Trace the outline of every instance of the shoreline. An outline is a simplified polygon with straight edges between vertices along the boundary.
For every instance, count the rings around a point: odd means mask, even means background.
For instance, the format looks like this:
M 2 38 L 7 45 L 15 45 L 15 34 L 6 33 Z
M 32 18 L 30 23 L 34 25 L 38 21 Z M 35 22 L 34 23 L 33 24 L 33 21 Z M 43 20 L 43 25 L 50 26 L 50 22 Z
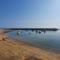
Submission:
M 2 38 L 2 39 L 0 39 L 0 58 L 1 60 L 60 60 L 60 54 L 56 54 L 56 53 L 49 52 L 42 49 L 30 46 L 27 44 L 23 42 L 19 42 L 14 39 L 14 40 L 7 37 L 6 39 L 6 36 L 2 34 L 0 34 L 0 38 Z M 4 38 L 4 39 L 3 39 Z
M 60 49 L 53 48 L 41 46 L 39 47 L 30 43 L 28 43 L 20 39 L 20 40 L 13 37 L 9 37 L 8 35 L 8 38 L 15 41 L 20 43 L 24 43 L 24 44 L 34 48 L 42 49 L 42 50 L 53 53 L 60 54 Z

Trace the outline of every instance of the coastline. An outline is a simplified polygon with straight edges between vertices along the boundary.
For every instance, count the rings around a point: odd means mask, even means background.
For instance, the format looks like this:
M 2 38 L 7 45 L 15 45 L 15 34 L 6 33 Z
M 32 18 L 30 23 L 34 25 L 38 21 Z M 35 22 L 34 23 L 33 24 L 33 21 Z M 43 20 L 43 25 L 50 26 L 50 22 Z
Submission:
M 3 34 L 1 32 L 0 37 L 0 59 L 3 60 L 60 60 L 60 54 L 56 54 L 56 53 L 49 52 L 39 48 L 37 48 L 30 46 L 27 44 L 23 42 L 19 42 L 15 40 L 11 39 L 7 37 Z M 3 38 L 4 38 L 4 39 L 3 40 Z

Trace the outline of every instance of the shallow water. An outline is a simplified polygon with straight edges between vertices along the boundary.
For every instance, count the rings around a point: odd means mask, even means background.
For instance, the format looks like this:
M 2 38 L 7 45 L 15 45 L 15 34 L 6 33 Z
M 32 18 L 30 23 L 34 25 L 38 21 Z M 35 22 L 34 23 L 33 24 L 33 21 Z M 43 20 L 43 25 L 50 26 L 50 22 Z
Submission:
M 17 31 L 8 33 L 8 36 L 12 38 L 15 38 L 20 41 L 23 41 L 31 45 L 36 47 L 41 48 L 48 50 L 52 50 L 52 51 L 60 53 L 60 30 L 56 30 L 58 31 L 51 31 L 43 32 L 39 33 L 34 31 L 20 31 L 19 35 L 18 33 L 17 35 Z

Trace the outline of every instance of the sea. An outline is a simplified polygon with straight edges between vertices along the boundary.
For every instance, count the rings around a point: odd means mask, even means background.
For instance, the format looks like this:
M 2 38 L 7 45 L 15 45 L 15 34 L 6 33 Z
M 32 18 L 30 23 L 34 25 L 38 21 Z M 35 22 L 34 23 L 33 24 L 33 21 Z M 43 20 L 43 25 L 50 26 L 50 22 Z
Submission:
M 13 38 L 20 42 L 21 41 L 26 43 L 30 45 L 31 46 L 38 48 L 44 49 L 44 50 L 53 52 L 58 53 L 60 53 L 60 30 L 54 31 L 44 31 L 46 32 L 42 31 L 36 31 L 26 30 L 28 31 L 24 30 L 20 30 L 18 31 L 19 30 L 7 33 L 8 37 Z

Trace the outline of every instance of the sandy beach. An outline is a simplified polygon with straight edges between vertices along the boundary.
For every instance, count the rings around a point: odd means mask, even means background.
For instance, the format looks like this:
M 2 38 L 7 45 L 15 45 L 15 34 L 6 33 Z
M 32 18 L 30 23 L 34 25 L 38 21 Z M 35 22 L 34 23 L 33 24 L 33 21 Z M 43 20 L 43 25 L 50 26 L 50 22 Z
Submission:
M 9 38 L 5 36 L 4 31 L 0 31 L 0 60 L 60 60 L 60 54 L 52 53 L 54 52 L 49 52 L 45 50 L 38 48 L 33 47 L 28 45 L 28 44 L 23 43 L 25 42 L 19 42 L 15 40 Z

